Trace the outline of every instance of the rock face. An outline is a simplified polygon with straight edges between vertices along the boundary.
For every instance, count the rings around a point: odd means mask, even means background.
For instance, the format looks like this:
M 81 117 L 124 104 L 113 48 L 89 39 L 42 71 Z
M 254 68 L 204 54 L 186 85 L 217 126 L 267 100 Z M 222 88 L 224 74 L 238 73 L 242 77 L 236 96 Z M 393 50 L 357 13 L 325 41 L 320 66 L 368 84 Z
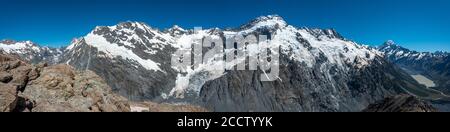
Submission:
M 392 96 L 394 97 L 389 97 L 383 100 L 377 102 L 368 106 L 367 108 L 362 111 L 365 112 L 435 112 L 439 111 L 430 104 L 413 96 L 409 95 L 401 94 L 403 95 Z
M 14 110 L 15 106 L 16 98 L 17 98 L 16 93 L 16 89 L 13 85 L 5 84 L 0 84 L 0 111 L 4 112 L 6 111 L 10 111 Z
M 171 55 L 176 49 L 170 45 L 171 41 L 168 37 L 161 32 L 142 23 L 134 22 L 125 22 L 114 26 L 100 26 L 86 36 L 71 44 L 66 50 L 62 58 L 63 62 L 72 66 L 79 70 L 89 70 L 93 71 L 104 79 L 113 89 L 117 93 L 131 100 L 137 101 L 142 100 L 157 99 L 166 90 L 174 87 L 177 74 L 175 70 L 171 68 Z
M 76 72 L 71 66 L 65 65 L 58 65 L 47 67 L 45 63 L 36 65 L 30 65 L 11 56 L 0 54 L 0 71 L 1 75 L 0 90 L 0 110 L 4 112 L 125 112 L 130 111 L 130 107 L 126 99 L 120 96 L 113 94 L 110 89 L 102 79 L 92 72 L 88 71 L 84 72 Z
M 14 59 L 13 57 L 8 56 L 0 55 L 0 111 L 14 111 L 18 107 L 20 107 L 20 102 L 24 99 L 19 97 L 18 97 L 17 93 L 23 90 L 28 82 L 29 79 L 34 77 L 32 77 L 36 70 L 29 65 L 18 59 Z

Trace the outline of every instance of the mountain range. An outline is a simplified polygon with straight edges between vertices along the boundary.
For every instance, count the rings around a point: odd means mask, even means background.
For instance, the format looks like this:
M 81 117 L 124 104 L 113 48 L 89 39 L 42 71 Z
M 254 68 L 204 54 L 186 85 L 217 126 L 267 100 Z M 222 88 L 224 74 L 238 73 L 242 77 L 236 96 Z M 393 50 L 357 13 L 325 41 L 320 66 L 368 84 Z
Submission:
M 187 30 L 177 26 L 164 30 L 160 30 L 141 22 L 125 22 L 112 26 L 99 26 L 85 36 L 76 39 L 67 47 L 58 49 L 46 47 L 40 47 L 29 41 L 24 42 L 6 41 L 0 42 L 0 52 L 19 56 L 32 63 L 46 62 L 50 64 L 67 64 L 81 71 L 92 71 L 103 79 L 112 89 L 116 93 L 132 101 L 151 101 L 162 103 L 198 105 L 210 111 L 361 111 L 370 104 L 388 97 L 400 94 L 409 94 L 431 100 L 438 100 L 445 99 L 449 89 L 448 53 L 421 53 L 409 50 L 396 45 L 391 41 L 377 48 L 361 45 L 345 38 L 333 29 L 298 28 L 288 24 L 282 17 L 275 15 L 270 15 L 257 18 L 237 28 L 222 29 L 216 28 L 196 30 Z M 269 45 L 280 48 L 280 73 L 276 81 L 268 82 L 261 81 L 259 77 L 265 70 L 245 71 L 228 70 L 219 72 L 210 67 L 221 66 L 217 63 L 206 63 L 194 69 L 185 71 L 172 67 L 171 62 L 172 55 L 179 49 L 189 47 L 200 42 L 195 41 L 207 37 L 232 38 L 238 35 L 267 35 Z M 432 79 L 437 85 L 432 88 L 416 80 L 416 73 Z M 201 52 L 206 53 L 211 48 L 203 48 Z M 244 61 L 247 66 L 249 61 Z
M 395 44 L 393 41 L 387 41 L 386 43 L 378 47 L 379 50 L 385 53 L 385 57 L 390 61 L 396 64 L 412 75 L 421 75 L 433 81 L 429 86 L 441 91 L 446 94 L 450 94 L 450 53 L 440 51 L 440 52 L 431 53 L 429 52 L 419 52 L 410 50 Z

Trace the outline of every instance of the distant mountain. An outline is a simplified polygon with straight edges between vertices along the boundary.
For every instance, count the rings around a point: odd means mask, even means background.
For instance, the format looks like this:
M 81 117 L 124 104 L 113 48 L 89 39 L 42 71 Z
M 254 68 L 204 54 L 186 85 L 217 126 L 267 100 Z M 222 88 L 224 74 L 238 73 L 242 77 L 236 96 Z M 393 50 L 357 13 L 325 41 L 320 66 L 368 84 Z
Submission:
M 388 41 L 377 48 L 381 51 L 385 53 L 385 57 L 390 61 L 396 64 L 406 70 L 409 74 L 414 75 L 422 75 L 429 79 L 433 81 L 434 85 L 435 86 L 431 85 L 433 88 L 443 92 L 448 95 L 450 95 L 450 53 L 444 52 L 437 52 L 433 53 L 427 52 L 419 52 L 408 49 L 395 44 L 393 41 Z
M 23 59 L 32 63 L 46 62 L 51 64 L 55 64 L 59 62 L 59 58 L 63 53 L 63 48 L 58 48 L 42 47 L 30 41 L 21 41 L 7 40 L 3 40 L 1 41 L 0 42 L 0 52 L 2 52 L 13 55 L 17 55 L 19 56 Z
M 356 43 L 346 39 L 333 29 L 321 29 L 299 28 L 289 25 L 280 16 L 273 15 L 259 17 L 237 28 L 223 29 L 214 28 L 210 29 L 187 30 L 177 26 L 162 31 L 140 22 L 125 22 L 112 26 L 99 26 L 85 36 L 74 41 L 56 57 L 60 63 L 68 64 L 79 70 L 91 70 L 103 78 L 114 91 L 134 101 L 148 100 L 160 103 L 170 103 L 193 104 L 203 107 L 210 111 L 360 111 L 372 103 L 390 96 L 405 93 L 419 94 L 428 91 L 425 86 L 421 85 L 408 74 L 395 65 L 385 60 L 383 54 L 377 50 Z M 264 75 L 266 71 L 258 70 L 250 70 L 240 71 L 236 70 L 216 71 L 215 67 L 223 66 L 223 63 L 209 61 L 194 69 L 188 70 L 181 70 L 171 66 L 172 55 L 179 49 L 190 49 L 193 44 L 199 44 L 205 37 L 218 38 L 232 38 L 238 35 L 267 35 L 269 46 L 280 48 L 280 74 L 276 77 L 276 81 L 267 82 L 261 81 L 260 75 Z M 248 44 L 244 47 L 235 47 L 225 50 L 224 53 L 229 53 L 238 48 L 247 52 L 252 57 L 256 57 L 262 51 L 251 49 L 259 44 Z M 206 52 L 212 48 L 203 48 L 202 53 Z M 236 60 L 245 60 L 246 58 L 236 58 Z M 248 61 L 243 61 L 246 65 L 248 65 Z M 239 63 L 233 63 L 233 67 Z

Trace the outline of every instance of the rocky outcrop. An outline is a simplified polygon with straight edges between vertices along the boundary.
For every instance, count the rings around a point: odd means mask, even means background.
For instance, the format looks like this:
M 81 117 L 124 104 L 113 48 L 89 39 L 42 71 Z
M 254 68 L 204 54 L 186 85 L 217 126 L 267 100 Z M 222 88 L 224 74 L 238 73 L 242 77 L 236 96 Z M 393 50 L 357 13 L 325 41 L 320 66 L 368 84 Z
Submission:
M 7 112 L 125 112 L 130 111 L 130 107 L 126 99 L 112 93 L 110 88 L 102 79 L 92 72 L 89 71 L 81 72 L 76 71 L 71 67 L 67 65 L 58 65 L 47 67 L 46 64 L 31 65 L 24 62 L 11 56 L 0 54 L 0 111 Z
M 30 78 L 31 72 L 34 69 L 29 65 L 28 65 L 22 61 L 11 56 L 8 56 L 0 55 L 0 111 L 14 111 L 17 106 L 18 108 L 18 104 L 22 99 L 16 94 L 20 91 L 23 90 L 23 89 L 27 82 Z
M 365 110 L 364 108 L 363 112 L 435 112 L 439 111 L 430 104 L 413 96 L 409 95 L 401 94 L 403 95 L 392 96 L 394 97 L 389 97 L 383 100 L 376 103 L 369 105 Z
M 10 84 L 2 84 L 4 83 L 0 84 L 0 111 L 12 111 L 13 108 L 14 110 L 15 105 L 14 105 L 17 97 L 16 94 L 16 90 L 14 86 Z

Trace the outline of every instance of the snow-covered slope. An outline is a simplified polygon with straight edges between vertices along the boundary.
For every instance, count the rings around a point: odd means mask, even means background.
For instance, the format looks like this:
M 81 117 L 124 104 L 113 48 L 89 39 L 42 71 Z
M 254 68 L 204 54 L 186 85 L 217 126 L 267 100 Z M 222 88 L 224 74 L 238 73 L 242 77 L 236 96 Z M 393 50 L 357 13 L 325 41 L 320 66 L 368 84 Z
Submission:
M 307 66 L 308 68 L 319 67 L 323 68 L 323 72 L 328 72 L 330 67 L 335 67 L 346 72 L 353 68 L 363 68 L 371 64 L 374 59 L 383 55 L 375 49 L 368 48 L 367 46 L 360 46 L 354 42 L 343 39 L 336 31 L 329 29 L 323 30 L 319 29 L 297 28 L 287 24 L 280 16 L 271 16 L 273 15 L 260 17 L 247 24 L 242 26 L 238 29 L 229 30 L 211 29 L 200 30 L 194 33 L 185 34 L 173 39 L 176 42 L 174 47 L 191 47 L 191 44 L 196 43 L 196 40 L 206 37 L 218 37 L 231 38 L 237 35 L 244 35 L 244 36 L 255 33 L 262 34 L 268 33 L 272 37 L 268 42 L 270 46 L 280 47 L 281 53 L 289 58 L 289 59 Z M 167 95 L 180 95 L 180 93 L 188 93 L 199 94 L 204 83 L 211 80 L 218 78 L 227 73 L 223 71 L 218 72 L 214 67 L 220 67 L 221 63 L 208 63 L 190 71 L 185 75 L 181 73 L 177 76 L 176 87 Z M 319 66 L 317 64 L 323 61 L 323 57 L 325 57 L 326 62 Z M 198 76 L 198 74 L 206 74 L 203 76 Z M 196 80 L 189 83 L 189 80 Z M 246 58 L 237 58 L 241 60 Z

